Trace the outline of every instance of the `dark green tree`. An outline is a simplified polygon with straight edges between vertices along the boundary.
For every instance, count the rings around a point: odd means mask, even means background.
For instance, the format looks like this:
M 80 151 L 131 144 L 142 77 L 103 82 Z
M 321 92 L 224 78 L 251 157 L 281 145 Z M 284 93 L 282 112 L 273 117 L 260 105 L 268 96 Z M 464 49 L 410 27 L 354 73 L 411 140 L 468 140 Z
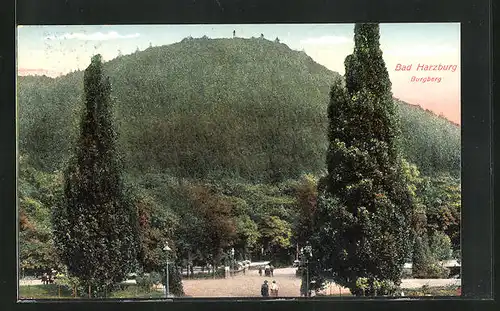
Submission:
M 294 232 L 296 241 L 301 247 L 304 246 L 312 234 L 314 229 L 314 215 L 316 210 L 318 193 L 317 192 L 317 181 L 315 177 L 311 175 L 304 175 L 297 186 L 296 191 L 298 212 L 297 221 Z
M 356 24 L 354 31 L 355 48 L 353 54 L 346 58 L 345 86 L 340 83 L 333 84 L 328 112 L 329 122 L 329 148 L 327 156 L 328 175 L 320 181 L 316 229 L 312 239 L 314 263 L 318 265 L 324 277 L 332 277 L 336 283 L 348 287 L 356 295 L 371 295 L 386 291 L 380 289 L 380 284 L 400 284 L 403 264 L 410 254 L 412 243 L 411 223 L 413 211 L 413 203 L 400 156 L 398 136 L 398 122 L 388 74 L 379 45 L 379 24 Z M 358 287 L 360 283 L 368 283 L 362 289 Z
M 136 262 L 138 224 L 136 210 L 127 195 L 121 177 L 121 163 L 116 146 L 117 135 L 113 126 L 110 95 L 111 85 L 108 78 L 103 75 L 102 61 L 100 54 L 91 58 L 91 63 L 84 73 L 85 108 L 82 117 L 79 138 L 73 155 L 64 174 L 64 193 L 60 203 L 53 213 L 54 234 L 60 257 L 68 268 L 69 274 L 78 278 L 85 290 L 98 297 L 104 296 L 112 290 L 115 284 L 123 280 L 128 272 L 132 270 Z

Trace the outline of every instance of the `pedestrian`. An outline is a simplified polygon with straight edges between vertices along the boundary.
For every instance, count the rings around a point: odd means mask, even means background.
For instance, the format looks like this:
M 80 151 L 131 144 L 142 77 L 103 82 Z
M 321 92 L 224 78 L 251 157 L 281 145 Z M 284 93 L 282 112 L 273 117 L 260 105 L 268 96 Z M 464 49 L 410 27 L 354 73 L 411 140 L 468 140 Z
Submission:
M 54 281 L 52 273 L 49 273 L 48 275 L 47 284 L 53 284 Z
M 270 265 L 270 273 L 271 277 L 274 277 L 274 266 L 272 265 Z
M 41 280 L 42 278 L 42 284 L 46 285 L 47 283 L 48 285 L 48 275 L 45 271 L 45 273 L 43 273 Z
M 269 289 L 268 282 L 269 281 L 265 280 L 261 287 L 261 293 L 262 297 L 269 297 Z
M 273 280 L 273 281 L 270 288 L 271 293 L 271 297 L 276 297 L 274 298 L 278 297 L 278 293 L 279 287 L 275 280 Z
M 270 270 L 270 266 L 268 265 L 266 265 L 264 269 L 264 272 L 266 277 L 270 277 L 271 275 Z

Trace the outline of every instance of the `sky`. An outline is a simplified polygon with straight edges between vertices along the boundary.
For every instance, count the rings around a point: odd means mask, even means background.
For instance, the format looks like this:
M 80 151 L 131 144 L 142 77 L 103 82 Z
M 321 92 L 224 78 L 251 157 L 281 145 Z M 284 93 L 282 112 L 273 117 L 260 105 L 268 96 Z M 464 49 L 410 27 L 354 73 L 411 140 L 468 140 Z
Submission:
M 352 53 L 354 46 L 354 24 L 249 24 L 244 25 L 101 25 L 55 26 L 18 26 L 18 41 L 17 66 L 19 75 L 45 75 L 54 77 L 66 74 L 72 71 L 85 69 L 89 65 L 91 56 L 99 52 L 107 62 L 120 54 L 124 55 L 153 46 L 167 45 L 178 42 L 187 37 L 231 38 L 236 30 L 236 36 L 245 38 L 258 37 L 262 34 L 269 40 L 273 40 L 277 37 L 292 49 L 304 51 L 318 63 L 331 70 L 344 74 L 344 61 L 346 56 Z M 392 89 L 394 96 L 411 104 L 417 105 L 443 116 L 460 125 L 460 23 L 398 23 L 398 24 L 380 24 L 380 44 L 392 84 Z

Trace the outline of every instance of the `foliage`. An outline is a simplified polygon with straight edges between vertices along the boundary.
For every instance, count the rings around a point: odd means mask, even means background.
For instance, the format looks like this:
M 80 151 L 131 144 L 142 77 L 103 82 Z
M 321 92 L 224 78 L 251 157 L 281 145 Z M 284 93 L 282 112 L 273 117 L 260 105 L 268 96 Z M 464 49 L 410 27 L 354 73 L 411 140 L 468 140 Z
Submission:
M 314 227 L 314 216 L 316 212 L 317 200 L 318 193 L 317 190 L 317 180 L 314 176 L 309 174 L 302 177 L 296 191 L 297 199 L 297 203 L 299 211 L 298 220 L 294 232 L 295 233 L 297 242 L 301 245 L 305 245 L 306 242 L 313 233 Z
M 290 240 L 291 234 L 290 225 L 285 221 L 276 216 L 271 216 L 264 219 L 263 222 L 263 227 L 261 231 L 262 238 L 269 247 L 277 246 L 285 248 L 290 246 Z
M 201 226 L 198 232 L 200 236 L 193 236 L 198 242 L 197 246 L 205 254 L 209 256 L 214 267 L 220 264 L 223 254 L 223 250 L 232 245 L 236 237 L 236 227 L 235 220 L 231 214 L 232 208 L 231 201 L 225 197 L 212 192 L 209 188 L 200 185 L 190 186 L 189 193 L 193 211 L 193 216 L 201 219 Z
M 61 264 L 57 256 L 56 249 L 52 232 L 52 224 L 50 221 L 50 214 L 55 202 L 55 198 L 59 195 L 61 188 L 61 176 L 57 173 L 52 174 L 37 170 L 27 164 L 27 158 L 21 155 L 19 165 L 20 169 L 19 178 L 19 217 L 20 261 L 20 267 L 24 273 L 34 274 L 40 274 L 55 269 L 60 270 Z
M 24 285 L 19 286 L 19 295 L 20 299 L 69 299 L 74 298 L 74 294 L 70 288 L 66 286 L 62 286 L 57 284 L 49 284 L 45 285 Z
M 178 218 L 162 206 L 161 208 L 154 198 L 144 193 L 141 194 L 136 194 L 136 199 L 135 204 L 137 208 L 139 227 L 139 245 L 138 258 L 143 270 L 147 273 L 161 270 L 166 264 L 166 256 L 164 248 L 166 242 L 170 247 L 175 249 L 175 244 L 173 243 L 174 231 L 177 226 Z
M 453 254 L 451 240 L 445 233 L 441 232 L 435 232 L 434 234 L 430 235 L 429 240 L 430 253 L 431 253 L 433 257 L 440 261 L 447 260 L 451 259 Z
M 110 96 L 111 86 L 109 80 L 103 76 L 101 58 L 98 54 L 93 57 L 91 63 L 85 72 L 84 81 L 85 95 L 85 107 L 81 123 L 81 135 L 76 146 L 74 156 L 70 161 L 64 175 L 64 194 L 59 205 L 54 209 L 53 216 L 54 233 L 60 257 L 68 269 L 70 275 L 78 277 L 82 286 L 92 291 L 92 295 L 100 297 L 110 292 L 114 285 L 123 280 L 127 273 L 133 269 L 136 256 L 137 240 L 137 221 L 134 208 L 125 194 L 120 174 L 119 158 L 115 145 L 116 135 L 113 128 Z
M 118 144 L 123 154 L 127 171 L 150 172 L 168 172 L 175 176 L 192 177 L 217 177 L 240 178 L 253 183 L 265 183 L 276 180 L 296 179 L 305 173 L 320 174 L 325 168 L 324 158 L 327 152 L 328 140 L 326 133 L 328 122 L 326 105 L 332 83 L 340 79 L 339 75 L 314 62 L 307 54 L 267 40 L 234 38 L 236 39 L 193 39 L 170 45 L 150 48 L 144 51 L 119 57 L 103 65 L 110 77 L 117 103 L 113 108 L 119 133 Z M 29 155 L 31 165 L 39 169 L 50 171 L 60 168 L 69 157 L 72 143 L 78 135 L 77 121 L 81 110 L 79 102 L 83 95 L 82 72 L 78 71 L 56 79 L 37 77 L 18 77 L 19 145 L 21 153 Z M 401 121 L 403 155 L 428 175 L 440 172 L 453 172 L 453 177 L 460 174 L 460 127 L 418 107 L 397 101 L 396 111 Z
M 426 275 L 426 271 L 428 267 L 432 265 L 430 253 L 427 240 L 423 238 L 427 236 L 425 235 L 424 237 L 416 237 L 414 246 L 412 264 L 412 272 L 413 276 Z
M 30 285 L 20 286 L 19 295 L 21 299 L 71 299 L 75 298 L 75 295 L 69 287 L 56 284 L 50 284 L 46 285 Z M 164 293 L 160 291 L 146 291 L 135 285 L 130 285 L 125 289 L 117 290 L 112 293 L 108 298 L 164 298 Z M 76 298 L 85 298 L 85 295 L 77 296 Z
M 389 85 L 382 80 L 382 87 L 361 81 L 347 70 L 345 79 L 316 63 L 306 53 L 291 50 L 284 44 L 267 40 L 235 38 L 231 39 L 187 38 L 182 42 L 121 56 L 103 65 L 103 72 L 110 76 L 115 104 L 108 107 L 118 134 L 116 138 L 116 153 L 123 156 L 124 165 L 120 170 L 128 188 L 134 189 L 126 205 L 132 204 L 139 221 L 138 258 L 144 272 L 161 271 L 165 266 L 164 240 L 169 242 L 178 265 L 201 265 L 221 261 L 231 247 L 235 248 L 237 258 L 270 259 L 290 263 L 294 256 L 292 245 L 304 243 L 321 224 L 317 224 L 318 201 L 323 201 L 322 213 L 333 223 L 355 223 L 345 211 L 346 203 L 317 193 L 317 178 L 328 168 L 324 160 L 329 147 L 329 113 L 338 114 L 336 135 L 340 143 L 335 145 L 344 157 L 330 159 L 329 164 L 352 179 L 351 193 L 375 191 L 379 176 L 357 178 L 367 172 L 378 173 L 378 165 L 386 160 L 371 156 L 367 149 L 372 144 L 379 154 L 390 153 L 389 146 L 368 141 L 366 135 L 393 135 L 382 131 L 383 125 L 364 121 L 385 118 L 374 117 L 385 101 L 374 101 L 369 91 L 351 95 L 345 87 L 365 85 L 379 95 Z M 19 193 L 21 267 L 42 270 L 52 267 L 63 270 L 57 257 L 50 214 L 63 190 L 63 171 L 70 159 L 73 145 L 81 144 L 78 117 L 86 111 L 79 101 L 85 96 L 83 84 L 84 72 L 78 71 L 55 79 L 44 77 L 19 77 L 18 86 L 20 170 Z M 390 117 L 400 121 L 401 140 L 394 143 L 407 161 L 400 159 L 402 173 L 413 204 L 412 225 L 415 234 L 420 236 L 443 232 L 451 238 L 454 253 L 458 252 L 460 240 L 460 127 L 417 107 L 397 100 Z M 324 259 L 334 261 L 336 251 L 332 247 L 333 228 L 329 230 L 321 241 L 325 247 Z M 315 286 L 320 286 L 325 267 L 314 261 L 310 267 Z M 392 210 L 391 200 L 384 200 L 394 194 L 381 192 L 374 206 L 381 210 Z M 366 57 L 357 53 L 345 64 L 353 69 L 367 61 Z M 378 231 L 377 221 L 363 223 L 357 218 L 367 231 Z M 373 71 L 361 74 L 367 77 L 383 73 L 375 61 Z M 382 182 L 384 190 L 390 188 L 391 177 Z M 377 219 L 392 219 L 381 211 Z M 326 106 L 329 90 L 331 99 L 329 111 Z M 384 238 L 394 238 L 388 229 Z M 322 178 L 320 184 L 328 184 L 328 179 Z M 392 255 L 389 263 L 400 255 Z M 350 121 L 350 127 L 340 123 Z
M 358 295 L 365 293 L 375 295 L 377 281 L 390 281 L 399 286 L 404 262 L 411 250 L 412 232 L 410 228 L 414 206 L 398 148 L 398 121 L 390 89 L 391 85 L 379 45 L 379 24 L 355 24 L 355 52 L 346 58 L 346 86 L 337 83 L 332 86 L 331 99 L 328 114 L 330 120 L 329 131 L 330 146 L 327 160 L 328 174 L 320 184 L 321 191 L 316 218 L 317 225 L 315 242 L 316 254 L 324 271 L 332 274 L 335 282 L 349 288 Z M 367 290 L 359 289 L 356 283 L 359 278 L 366 278 L 369 285 Z
M 433 297 L 440 296 L 458 296 L 459 294 L 459 286 L 452 285 L 448 286 L 440 287 L 429 287 L 424 285 L 420 288 L 412 289 L 405 289 L 404 294 L 405 292 L 405 295 L 410 297 L 415 296 L 435 296 Z
M 424 205 L 426 206 L 427 224 L 427 229 L 430 234 L 437 232 L 444 232 L 450 237 L 453 250 L 460 249 L 460 234 L 461 212 L 461 183 L 459 179 L 448 174 L 441 174 L 433 177 L 426 177 L 420 196 Z
M 65 273 L 58 273 L 56 276 L 56 284 L 64 286 L 72 290 L 73 297 L 77 295 L 77 289 L 81 287 L 78 278 L 69 276 L 66 270 Z
M 110 298 L 118 299 L 123 298 L 140 298 L 144 299 L 153 298 L 164 298 L 165 294 L 161 291 L 149 291 L 142 289 L 138 286 L 131 285 L 124 289 L 114 291 L 110 296 Z
M 460 127 L 443 118 L 437 116 L 428 110 L 425 110 L 416 105 L 409 105 L 397 100 L 398 113 L 402 122 L 400 123 L 402 143 L 401 144 L 402 151 L 406 159 L 412 163 L 416 163 L 423 174 L 431 176 L 447 173 L 456 178 L 460 177 L 461 158 L 460 145 L 461 138 Z
M 138 275 L 136 279 L 137 285 L 138 286 L 142 289 L 148 292 L 150 291 L 153 285 L 157 285 L 161 283 L 162 279 L 161 275 L 157 272 L 153 272 L 149 273 L 143 273 L 142 275 Z
M 380 282 L 380 285 L 377 291 L 378 294 L 386 296 L 391 296 L 395 294 L 399 288 L 395 283 L 390 280 L 382 280 L 384 281 Z
M 177 269 L 177 264 L 174 262 L 173 264 L 169 264 L 168 269 L 169 267 L 169 276 L 168 280 L 169 292 L 170 293 L 178 297 L 183 296 L 184 292 L 182 283 L 182 279 L 178 267 Z M 164 286 L 167 284 L 166 275 L 166 270 L 165 268 L 162 279 L 162 283 Z
M 235 243 L 243 249 L 247 250 L 248 249 L 252 249 L 256 246 L 258 242 L 261 237 L 261 234 L 258 229 L 258 225 L 251 219 L 249 215 L 243 215 L 238 218 L 236 223 L 237 231 L 239 242 Z
M 433 254 L 429 248 L 429 243 L 427 238 L 424 234 L 424 237 L 420 237 L 416 238 L 414 249 L 413 259 L 412 274 L 414 278 L 447 278 L 449 275 L 449 270 L 446 268 L 441 266 L 435 254 Z

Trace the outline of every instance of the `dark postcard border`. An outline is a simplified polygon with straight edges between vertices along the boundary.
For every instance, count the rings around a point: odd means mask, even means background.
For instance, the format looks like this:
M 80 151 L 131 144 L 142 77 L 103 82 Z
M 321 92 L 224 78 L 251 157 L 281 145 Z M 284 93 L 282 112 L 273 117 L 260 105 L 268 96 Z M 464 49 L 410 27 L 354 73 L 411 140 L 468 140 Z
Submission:
M 16 229 L 16 158 L 15 101 L 15 84 L 14 79 L 16 75 L 15 56 L 15 13 L 13 0 L 1 4 L 0 15 L 0 26 L 2 42 L 0 46 L 0 137 L 1 141 L 0 148 L 0 263 L 0 305 L 5 306 L 10 310 L 18 286 L 13 283 L 16 277 L 17 264 L 16 251 L 17 234 Z
M 492 299 L 492 228 L 493 217 L 492 204 L 492 136 L 490 58 L 490 0 L 452 1 L 413 0 L 399 1 L 352 0 L 344 2 L 323 0 L 278 1 L 264 0 L 178 0 L 174 1 L 144 0 L 135 2 L 119 0 L 18 0 L 17 5 L 17 23 L 25 25 L 34 24 L 107 24 L 204 23 L 329 23 L 369 21 L 384 22 L 461 22 L 462 66 L 462 186 L 463 214 L 462 227 L 463 291 L 468 297 L 459 300 L 455 299 L 415 301 L 382 301 L 377 299 L 368 304 L 364 301 L 259 301 L 247 302 L 219 301 L 204 305 L 197 301 L 182 301 L 166 304 L 157 301 L 146 303 L 131 302 L 126 304 L 115 302 L 70 303 L 66 302 L 13 304 L 17 298 L 16 251 L 15 243 L 16 239 L 15 190 L 15 80 L 14 42 L 8 39 L 14 34 L 14 24 L 8 29 L 1 46 L 4 63 L 0 65 L 2 96 L 6 97 L 0 109 L 0 132 L 2 136 L 0 182 L 0 217 L 3 221 L 1 228 L 0 283 L 2 306 L 26 309 L 33 307 L 52 310 L 100 308 L 107 309 L 194 309 L 207 307 L 222 310 L 242 307 L 251 310 L 267 308 L 284 308 L 329 309 L 335 306 L 354 310 L 364 306 L 373 309 L 410 309 L 419 310 L 426 308 L 493 309 L 493 302 L 477 299 Z M 4 2 L 1 11 L 10 12 Z M 3 17 L 2 22 L 8 22 L 9 18 Z

